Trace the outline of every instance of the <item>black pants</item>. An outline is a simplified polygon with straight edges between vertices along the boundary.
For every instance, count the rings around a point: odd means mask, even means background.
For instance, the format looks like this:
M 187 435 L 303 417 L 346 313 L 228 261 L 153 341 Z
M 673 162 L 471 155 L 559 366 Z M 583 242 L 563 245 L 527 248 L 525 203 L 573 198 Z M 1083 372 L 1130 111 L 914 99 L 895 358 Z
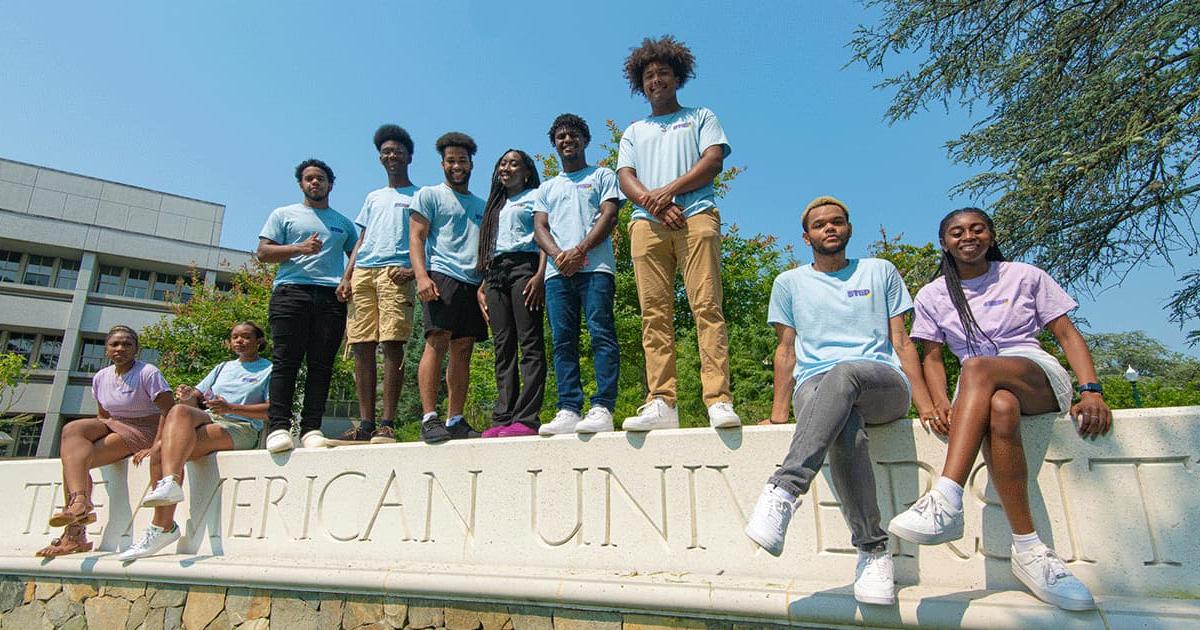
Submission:
M 269 305 L 269 318 L 272 336 L 272 372 L 270 386 L 269 422 L 271 430 L 290 430 L 297 375 L 302 362 L 306 362 L 307 368 L 301 415 L 301 434 L 311 430 L 320 430 L 322 417 L 325 410 L 334 361 L 345 331 L 347 306 L 337 299 L 333 287 L 285 284 L 274 288 Z
M 542 310 L 530 311 L 525 305 L 523 291 L 527 282 L 537 271 L 538 255 L 533 253 L 501 254 L 492 261 L 486 280 L 485 294 L 495 348 L 496 377 L 498 397 L 493 416 L 493 424 L 502 425 L 520 422 L 536 429 L 540 424 L 538 415 L 543 402 L 547 367 L 546 361 Z M 518 366 L 518 347 L 521 351 Z

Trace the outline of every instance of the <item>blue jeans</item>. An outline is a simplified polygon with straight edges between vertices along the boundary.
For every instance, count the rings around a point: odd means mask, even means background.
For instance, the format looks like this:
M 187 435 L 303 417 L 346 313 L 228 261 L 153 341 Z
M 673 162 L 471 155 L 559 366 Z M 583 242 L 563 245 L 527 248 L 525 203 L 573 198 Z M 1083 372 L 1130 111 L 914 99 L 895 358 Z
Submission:
M 619 365 L 619 350 L 616 337 L 613 307 L 615 284 L 613 275 L 601 272 L 586 272 L 567 277 L 559 275 L 547 280 L 545 286 L 547 311 L 553 339 L 553 359 L 558 391 L 558 408 L 581 413 L 584 399 L 580 377 L 579 346 L 581 309 L 590 335 L 597 386 L 596 394 L 591 398 L 592 405 L 614 410 L 618 391 Z

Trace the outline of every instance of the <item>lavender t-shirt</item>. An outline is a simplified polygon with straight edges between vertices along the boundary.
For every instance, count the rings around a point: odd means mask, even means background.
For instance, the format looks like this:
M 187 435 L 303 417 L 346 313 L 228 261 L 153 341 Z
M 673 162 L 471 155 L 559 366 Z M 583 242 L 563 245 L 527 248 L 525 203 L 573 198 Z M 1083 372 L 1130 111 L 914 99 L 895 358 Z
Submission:
M 115 367 L 110 365 L 96 373 L 93 378 L 92 391 L 97 402 L 114 418 L 136 418 L 160 414 L 161 410 L 154 404 L 154 400 L 159 394 L 170 391 L 170 387 L 157 367 L 141 361 L 136 361 L 130 369 L 122 375 L 117 375 Z
M 948 344 L 952 352 L 961 359 L 971 356 L 993 356 L 1007 350 L 1027 348 L 1037 350 L 1041 347 L 1035 335 L 1047 324 L 1077 307 L 1077 303 L 1044 271 L 1034 266 L 1018 262 L 991 262 L 987 272 L 979 277 L 962 281 L 963 291 L 972 313 L 987 338 L 976 332 L 973 355 L 968 349 L 963 324 L 949 296 L 945 281 L 941 276 L 919 290 L 915 302 L 915 315 L 911 333 L 913 338 Z

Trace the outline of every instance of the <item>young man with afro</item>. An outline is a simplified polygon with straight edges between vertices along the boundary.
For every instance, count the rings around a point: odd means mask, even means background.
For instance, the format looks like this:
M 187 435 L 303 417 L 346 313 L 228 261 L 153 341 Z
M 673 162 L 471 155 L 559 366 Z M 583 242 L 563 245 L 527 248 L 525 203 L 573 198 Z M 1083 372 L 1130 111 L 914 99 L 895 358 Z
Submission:
M 694 75 L 695 58 L 688 47 L 669 35 L 658 39 L 646 39 L 625 59 L 624 72 L 632 91 L 644 95 L 651 107 L 650 115 L 629 125 L 620 140 L 617 169 L 621 190 L 636 206 L 630 226 L 631 251 L 641 311 L 648 395 L 638 414 L 625 420 L 623 427 L 627 432 L 679 427 L 676 405 L 677 385 L 673 320 L 675 274 L 682 267 L 684 286 L 696 324 L 700 356 L 702 393 L 712 428 L 740 427 L 741 421 L 732 407 L 727 333 L 722 307 L 723 295 L 720 270 L 721 221 L 712 184 L 732 149 L 714 112 L 702 107 L 682 107 L 676 93 Z
M 405 345 L 412 333 L 415 299 L 414 278 L 409 255 L 409 212 L 417 188 L 410 180 L 408 170 L 412 160 L 413 142 L 407 130 L 393 124 L 385 124 L 375 132 L 373 141 L 388 180 L 387 185 L 369 193 L 355 221 L 360 230 L 354 252 L 344 275 L 342 287 L 350 303 L 346 339 L 354 354 L 356 386 L 362 423 L 349 429 L 340 439 L 353 442 L 389 443 L 395 441 L 393 422 L 402 385 Z M 383 391 L 383 417 L 376 428 L 376 349 L 381 347 L 384 360 Z

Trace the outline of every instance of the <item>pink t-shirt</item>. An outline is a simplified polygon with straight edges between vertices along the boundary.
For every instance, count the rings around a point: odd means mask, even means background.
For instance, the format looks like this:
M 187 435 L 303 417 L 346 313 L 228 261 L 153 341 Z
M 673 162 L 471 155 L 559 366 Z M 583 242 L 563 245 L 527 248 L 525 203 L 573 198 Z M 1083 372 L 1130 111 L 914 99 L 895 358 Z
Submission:
M 93 376 L 92 390 L 94 398 L 113 418 L 135 418 L 161 414 L 161 410 L 154 404 L 154 400 L 159 394 L 170 391 L 170 387 L 157 367 L 141 361 L 135 361 L 131 369 L 122 375 L 116 375 L 115 366 L 107 366 Z
M 1027 348 L 1037 350 L 1042 348 L 1035 336 L 1046 324 L 1076 308 L 1077 304 L 1051 277 L 1038 267 L 1018 262 L 992 262 L 984 275 L 962 282 L 963 290 L 972 313 L 986 337 L 975 331 L 975 356 L 993 356 L 1008 350 Z M 949 296 L 944 278 L 939 277 L 921 289 L 917 294 L 914 305 L 915 314 L 911 334 L 915 338 L 947 344 L 952 352 L 961 359 L 973 355 L 968 350 L 963 324 Z

